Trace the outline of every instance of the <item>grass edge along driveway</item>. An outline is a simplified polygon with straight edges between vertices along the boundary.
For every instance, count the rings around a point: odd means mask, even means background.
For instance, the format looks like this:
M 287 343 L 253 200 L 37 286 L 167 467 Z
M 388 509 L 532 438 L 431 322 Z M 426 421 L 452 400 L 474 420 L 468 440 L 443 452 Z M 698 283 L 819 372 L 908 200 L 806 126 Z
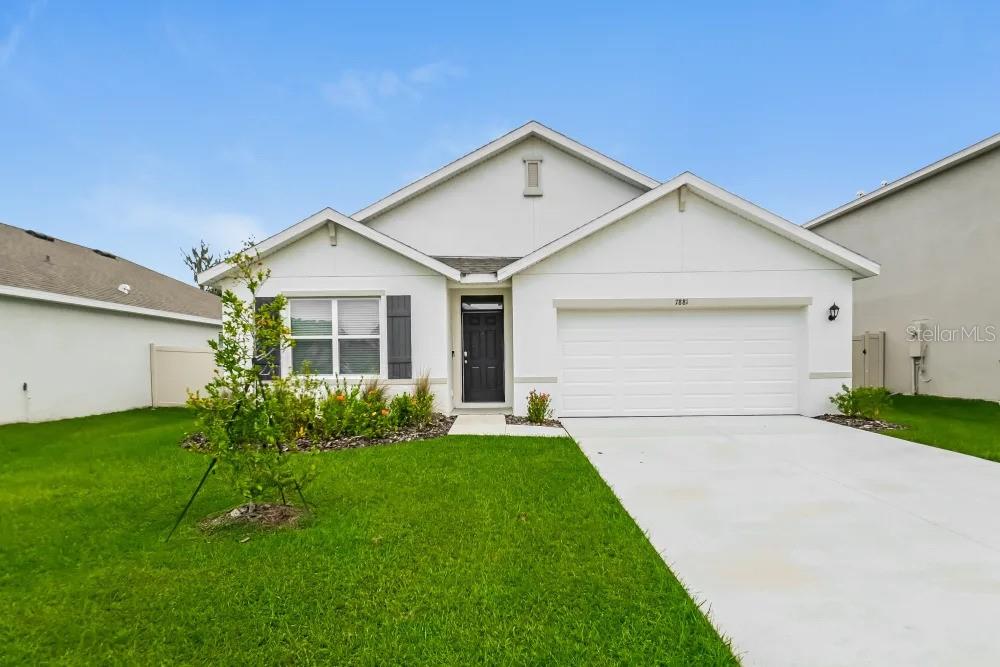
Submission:
M 571 439 L 456 437 L 318 455 L 320 478 L 306 493 L 319 509 L 307 528 L 263 533 L 239 527 L 205 535 L 188 519 L 169 544 L 161 541 L 206 465 L 204 456 L 183 451 L 175 444 L 192 421 L 185 410 L 134 411 L 51 423 L 0 427 L 0 628 L 5 658 L 14 663 L 301 663 L 406 664 L 515 663 L 733 665 L 736 659 Z M 239 504 L 223 480 L 216 475 L 192 508 L 193 519 Z
M 886 435 L 994 461 L 1000 461 L 1000 406 L 994 401 L 927 396 L 893 395 L 891 406 L 883 411 L 882 419 L 907 427 L 903 429 L 880 431 Z

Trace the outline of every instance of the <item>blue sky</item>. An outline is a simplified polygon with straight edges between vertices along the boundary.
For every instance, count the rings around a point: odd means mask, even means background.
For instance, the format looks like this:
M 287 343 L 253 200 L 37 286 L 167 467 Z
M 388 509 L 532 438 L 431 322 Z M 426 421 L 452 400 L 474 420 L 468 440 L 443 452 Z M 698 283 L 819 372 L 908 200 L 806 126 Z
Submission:
M 887 2 L 838 3 L 615 3 L 551 5 L 511 2 L 333 7 L 330 3 L 81 2 L 3 0 L 0 8 L 0 221 L 107 250 L 186 280 L 179 249 L 205 237 L 215 248 L 231 247 L 251 233 L 259 240 L 328 205 L 348 214 L 532 118 L 661 180 L 687 169 L 798 223 L 894 178 L 1000 130 L 1000 3 Z

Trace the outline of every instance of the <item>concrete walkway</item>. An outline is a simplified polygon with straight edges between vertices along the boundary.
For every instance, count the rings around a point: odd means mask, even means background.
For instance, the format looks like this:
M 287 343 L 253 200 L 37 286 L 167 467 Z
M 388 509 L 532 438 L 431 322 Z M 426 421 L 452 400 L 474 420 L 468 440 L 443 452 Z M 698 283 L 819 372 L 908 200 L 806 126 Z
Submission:
M 563 419 L 565 426 L 696 600 L 707 602 L 711 620 L 732 642 L 746 665 L 788 666 L 925 665 L 1000 665 L 1000 484 L 1000 464 L 802 417 L 692 417 L 682 418 Z
M 523 425 L 507 425 L 505 416 L 501 414 L 478 414 L 474 415 L 459 415 L 449 431 L 448 435 L 498 435 L 523 436 L 567 437 L 567 433 L 563 428 L 547 426 Z

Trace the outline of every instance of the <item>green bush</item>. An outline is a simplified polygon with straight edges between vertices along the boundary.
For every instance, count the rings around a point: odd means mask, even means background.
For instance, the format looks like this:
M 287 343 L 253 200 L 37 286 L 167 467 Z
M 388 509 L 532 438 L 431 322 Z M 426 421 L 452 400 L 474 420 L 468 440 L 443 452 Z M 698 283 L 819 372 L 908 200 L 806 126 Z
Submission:
M 313 432 L 317 425 L 319 414 L 319 398 L 323 382 L 307 373 L 302 374 L 293 374 L 287 377 L 275 377 L 270 381 L 266 397 L 268 411 L 272 417 L 273 425 L 277 442 L 284 444 L 290 443 Z
M 343 380 L 339 381 L 334 389 L 327 387 L 325 396 L 318 402 L 318 422 L 315 426 L 315 434 L 329 438 L 361 436 L 371 438 L 385 437 L 391 430 L 408 425 L 408 423 L 394 423 L 389 406 L 386 401 L 386 386 L 376 379 L 350 386 Z
M 882 411 L 891 404 L 891 393 L 883 387 L 862 387 L 852 388 L 842 385 L 842 391 L 831 397 L 831 400 L 842 414 L 852 417 L 863 417 L 869 419 L 879 419 Z
M 415 401 L 409 394 L 404 392 L 395 396 L 389 403 L 389 418 L 390 426 L 397 429 L 407 427 L 415 423 Z
M 544 421 L 552 416 L 551 399 L 550 395 L 546 393 L 540 393 L 533 389 L 529 392 L 528 399 L 527 417 L 530 422 L 536 424 L 542 424 Z
M 414 395 L 413 399 L 414 403 L 413 411 L 414 415 L 414 423 L 419 426 L 424 426 L 429 423 L 433 414 L 434 400 L 434 396 L 432 391 L 429 376 L 429 372 L 425 372 L 416 379 Z

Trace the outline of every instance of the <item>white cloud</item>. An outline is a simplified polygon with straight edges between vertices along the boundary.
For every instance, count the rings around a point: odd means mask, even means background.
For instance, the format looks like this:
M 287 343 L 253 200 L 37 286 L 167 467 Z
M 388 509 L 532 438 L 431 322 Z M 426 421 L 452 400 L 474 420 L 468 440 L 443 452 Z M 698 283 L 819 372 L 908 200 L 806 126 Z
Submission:
M 4 67 L 11 61 L 19 46 L 25 31 L 35 19 L 39 12 L 44 8 L 45 0 L 36 0 L 29 3 L 25 17 L 19 21 L 15 21 L 10 27 L 7 32 L 0 40 L 0 68 Z
M 82 203 L 81 210 L 90 223 L 118 235 L 126 246 L 134 242 L 138 245 L 158 245 L 167 256 L 180 258 L 178 248 L 188 248 L 203 238 L 217 255 L 240 248 L 245 240 L 261 240 L 266 236 L 259 221 L 251 216 L 236 212 L 212 210 L 205 207 L 179 206 L 140 192 L 121 188 L 104 187 L 98 189 Z M 125 247 L 119 249 L 122 255 L 128 257 Z M 141 263 L 141 258 L 133 258 Z
M 331 105 L 357 112 L 366 112 L 376 110 L 379 105 L 392 99 L 406 98 L 412 100 L 419 100 L 429 88 L 441 85 L 465 75 L 464 68 L 445 61 L 440 61 L 421 65 L 401 73 L 391 70 L 367 71 L 345 70 L 336 81 L 325 85 L 323 89 L 324 96 Z

